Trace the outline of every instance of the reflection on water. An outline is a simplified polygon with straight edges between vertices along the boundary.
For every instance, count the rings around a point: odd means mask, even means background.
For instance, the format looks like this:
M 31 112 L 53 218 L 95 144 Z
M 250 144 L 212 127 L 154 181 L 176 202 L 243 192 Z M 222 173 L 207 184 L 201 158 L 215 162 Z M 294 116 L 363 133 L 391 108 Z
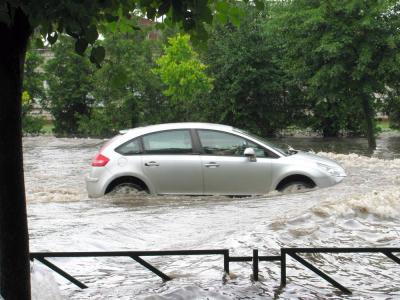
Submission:
M 77 251 L 154 250 L 228 248 L 233 255 L 251 255 L 253 249 L 258 248 L 261 255 L 276 255 L 280 247 L 340 246 L 345 247 L 399 247 L 400 233 L 400 159 L 381 159 L 399 157 L 399 139 L 394 136 L 386 136 L 378 142 L 379 147 L 372 157 L 360 156 L 363 148 L 355 142 L 341 141 L 330 142 L 310 139 L 306 142 L 293 138 L 289 142 L 294 148 L 311 149 L 337 161 L 346 169 L 348 176 L 342 183 L 333 187 L 299 194 L 284 196 L 274 193 L 262 197 L 250 198 L 127 195 L 120 197 L 87 198 L 83 179 L 93 156 L 103 141 L 88 139 L 58 139 L 50 137 L 28 138 L 24 140 L 25 164 L 31 251 Z M 354 292 L 352 296 L 343 296 L 332 287 L 297 263 L 288 259 L 288 286 L 279 292 L 280 269 L 277 263 L 264 262 L 260 264 L 261 281 L 256 283 L 250 281 L 251 263 L 235 263 L 231 264 L 232 278 L 225 284 L 222 280 L 222 260 L 218 257 L 150 257 L 148 261 L 176 279 L 165 283 L 129 258 L 95 258 L 76 259 L 68 258 L 51 260 L 89 286 L 87 290 L 80 290 L 59 276 L 55 276 L 65 299 L 196 299 L 263 299 L 267 298 L 338 299 L 398 299 L 400 295 L 399 266 L 380 254 L 340 255 L 317 254 L 305 257 Z

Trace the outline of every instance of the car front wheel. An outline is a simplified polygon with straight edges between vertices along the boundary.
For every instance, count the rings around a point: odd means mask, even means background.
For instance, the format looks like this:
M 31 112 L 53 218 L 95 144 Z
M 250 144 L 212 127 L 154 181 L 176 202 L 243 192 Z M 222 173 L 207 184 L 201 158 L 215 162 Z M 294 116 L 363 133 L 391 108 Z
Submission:
M 301 181 L 297 181 L 293 182 L 290 182 L 284 185 L 279 191 L 285 194 L 289 194 L 293 193 L 302 192 L 310 189 L 313 187 L 309 184 Z

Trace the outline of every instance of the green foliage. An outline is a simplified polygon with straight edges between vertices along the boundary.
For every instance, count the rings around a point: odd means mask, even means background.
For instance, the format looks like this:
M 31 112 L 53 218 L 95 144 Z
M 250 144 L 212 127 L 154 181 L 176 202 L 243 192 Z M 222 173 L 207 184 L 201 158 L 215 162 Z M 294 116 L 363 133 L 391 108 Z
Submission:
M 25 90 L 22 94 L 22 100 L 21 115 L 23 119 L 28 113 L 29 113 L 32 108 L 32 100 L 28 92 L 26 91 Z
M 128 30 L 137 29 L 137 24 L 132 18 L 132 11 L 153 20 L 163 17 L 165 25 L 177 24 L 186 31 L 190 32 L 195 41 L 205 40 L 208 36 L 204 24 L 211 24 L 213 20 L 213 15 L 217 14 L 219 20 L 230 20 L 238 24 L 241 17 L 241 11 L 234 5 L 234 1 L 183 0 L 175 1 L 152 0 L 96 1 L 42 1 L 0 0 L 0 22 L 9 25 L 13 23 L 16 9 L 21 9 L 28 17 L 32 28 L 39 28 L 42 36 L 51 45 L 55 44 L 61 35 L 66 34 L 74 38 L 76 52 L 83 55 L 88 47 L 91 52 L 89 56 L 94 64 L 100 65 L 105 57 L 105 48 L 97 43 L 100 28 L 106 23 L 113 24 L 120 23 Z M 44 44 L 41 39 L 37 37 L 36 42 L 40 45 Z
M 165 95 L 170 97 L 174 105 L 183 107 L 186 112 L 186 118 L 189 118 L 189 112 L 193 111 L 198 106 L 199 102 L 212 88 L 212 79 L 206 73 L 206 66 L 200 60 L 197 53 L 193 49 L 190 44 L 188 35 L 182 35 L 180 34 L 168 40 L 168 46 L 164 47 L 165 54 L 157 60 L 158 67 L 154 69 L 154 72 L 159 75 L 161 79 L 167 88 L 164 92 Z
M 115 135 L 120 129 L 125 128 L 126 123 L 121 125 L 124 121 L 120 114 L 112 114 L 112 110 L 110 108 L 106 109 L 98 108 L 94 108 L 91 112 L 90 116 L 83 115 L 79 117 L 79 132 L 83 135 L 95 137 L 109 137 Z M 116 113 L 120 113 L 120 110 L 116 110 Z
M 22 130 L 24 134 L 30 134 L 37 135 L 42 133 L 43 126 L 45 125 L 46 121 L 41 117 L 29 115 L 32 109 L 33 105 L 33 101 L 28 92 L 24 91 L 22 95 Z
M 26 55 L 25 65 L 24 70 L 24 82 L 22 98 L 22 128 L 24 133 L 35 134 L 41 133 L 44 121 L 40 118 L 31 116 L 29 115 L 35 103 L 40 103 L 44 98 L 44 88 L 43 84 L 44 78 L 44 74 L 39 69 L 43 64 L 44 60 L 42 56 L 37 51 L 33 49 L 29 49 Z
M 208 120 L 220 123 L 230 124 L 237 127 L 244 128 L 265 136 L 276 134 L 278 130 L 292 124 L 301 101 L 296 95 L 296 90 L 288 85 L 283 72 L 276 60 L 276 53 L 280 51 L 271 41 L 267 40 L 263 30 L 268 17 L 266 12 L 261 13 L 254 8 L 248 7 L 246 17 L 238 27 L 232 25 L 218 26 L 211 34 L 208 50 L 204 54 L 211 76 L 215 79 L 214 88 L 207 102 Z M 291 102 L 295 97 L 298 102 Z
M 281 42 L 283 51 L 281 59 L 286 70 L 300 82 L 314 110 L 328 111 L 335 110 L 326 118 L 334 133 L 351 125 L 345 119 L 352 119 L 352 122 L 366 122 L 363 131 L 371 135 L 375 101 L 374 95 L 385 93 L 387 87 L 397 80 L 399 73 L 399 58 L 398 54 L 400 43 L 398 6 L 396 1 L 353 0 L 317 1 L 299 0 L 276 4 L 271 23 L 266 27 L 270 35 Z M 363 120 L 350 118 L 352 113 L 354 117 L 361 116 L 353 112 L 363 110 Z M 332 107 L 319 107 L 327 102 L 332 103 Z
M 60 38 L 60 42 L 56 44 L 52 47 L 54 58 L 49 60 L 45 66 L 48 88 L 48 95 L 44 103 L 54 117 L 54 132 L 59 135 L 72 134 L 78 134 L 78 120 L 83 116 L 89 116 L 94 99 L 92 94 L 93 86 L 93 77 L 94 69 L 89 60 L 75 53 L 72 39 L 64 36 Z
M 79 125 L 79 131 L 83 134 L 101 136 L 107 136 L 115 134 L 119 129 L 134 127 L 143 122 L 154 122 L 160 114 L 153 113 L 157 106 L 165 100 L 161 92 L 161 82 L 151 70 L 155 65 L 154 61 L 161 51 L 161 41 L 147 39 L 148 32 L 155 29 L 152 27 L 138 31 L 127 31 L 120 23 L 115 26 L 108 26 L 103 28 L 104 39 L 101 44 L 106 50 L 106 56 L 101 69 L 96 70 L 93 80 L 102 83 L 94 86 L 92 93 L 95 99 L 95 107 L 89 116 L 80 118 Z
M 309 126 L 327 136 L 335 136 L 345 132 L 352 134 L 366 134 L 373 126 L 374 111 L 382 104 L 376 95 L 387 95 L 389 90 L 398 91 L 399 66 L 399 6 L 396 1 L 349 0 L 287 1 L 273 2 L 255 1 L 246 4 L 228 1 L 179 1 L 179 7 L 166 1 L 152 1 L 78 3 L 46 4 L 54 11 L 45 13 L 34 8 L 29 15 L 33 26 L 39 25 L 41 33 L 54 48 L 59 60 L 48 64 L 49 99 L 45 103 L 56 117 L 55 130 L 58 134 L 78 134 L 111 135 L 121 128 L 136 126 L 142 124 L 187 120 L 222 122 L 245 128 L 263 135 L 273 135 L 288 125 Z M 147 31 L 139 26 L 138 18 L 132 15 L 133 7 L 148 17 L 153 18 L 166 15 L 165 23 L 154 25 L 163 29 L 164 37 L 176 31 L 171 24 L 175 23 L 192 33 L 192 40 L 185 34 L 170 39 L 161 58 L 162 40 L 156 41 L 146 40 Z M 23 112 L 29 111 L 35 99 L 44 99 L 42 87 L 43 75 L 36 71 L 41 59 L 35 50 L 27 53 L 24 88 L 31 99 L 23 105 Z M 395 97 L 386 97 L 384 110 L 389 113 L 394 127 L 398 109 Z M 209 49 L 200 56 L 190 46 L 210 34 Z M 17 2 L 11 3 L 10 10 L 22 5 L 25 12 L 35 5 Z M 12 14 L 0 14 L 0 22 L 11 22 Z M 84 54 L 88 49 L 91 53 L 85 59 L 73 53 Z M 90 66 L 89 61 L 103 67 L 98 70 Z M 67 44 L 65 33 L 73 37 Z M 99 32 L 105 38 L 98 42 Z
M 43 83 L 45 79 L 44 75 L 43 70 L 39 70 L 43 67 L 44 59 L 40 52 L 38 50 L 30 48 L 27 52 L 26 55 L 24 70 L 24 77 L 23 90 L 27 92 L 34 102 L 39 102 L 44 99 L 45 95 L 44 87 Z
M 37 135 L 42 134 L 43 132 L 43 128 L 46 123 L 46 121 L 43 117 L 28 115 L 22 119 L 22 129 L 24 134 Z

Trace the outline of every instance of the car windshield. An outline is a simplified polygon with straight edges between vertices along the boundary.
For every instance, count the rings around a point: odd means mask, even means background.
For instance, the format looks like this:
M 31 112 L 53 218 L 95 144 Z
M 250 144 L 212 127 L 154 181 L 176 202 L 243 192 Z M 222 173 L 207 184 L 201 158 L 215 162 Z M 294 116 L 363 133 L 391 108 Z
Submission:
M 249 132 L 241 129 L 233 128 L 233 130 L 246 135 L 257 140 L 271 148 L 275 150 L 281 154 L 285 156 L 288 156 L 297 153 L 297 151 L 296 151 L 289 146 L 288 147 L 286 150 L 282 149 L 279 147 L 263 138 Z

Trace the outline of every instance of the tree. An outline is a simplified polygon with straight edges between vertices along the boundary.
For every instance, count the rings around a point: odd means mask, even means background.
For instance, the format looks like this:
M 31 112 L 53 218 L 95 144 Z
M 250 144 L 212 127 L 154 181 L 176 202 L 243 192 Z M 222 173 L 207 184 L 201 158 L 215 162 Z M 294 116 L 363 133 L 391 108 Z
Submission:
M 156 66 L 155 61 L 161 54 L 162 38 L 153 39 L 147 38 L 156 31 L 155 24 L 145 26 L 141 26 L 141 30 L 127 31 L 122 26 L 103 26 L 102 33 L 104 40 L 100 42 L 106 50 L 106 56 L 101 68 L 96 71 L 93 78 L 94 82 L 102 82 L 102 84 L 94 86 L 92 93 L 95 99 L 91 114 L 87 116 L 80 117 L 79 126 L 79 131 L 83 134 L 98 136 L 112 136 L 122 128 L 130 128 L 145 123 L 158 122 L 160 117 L 164 117 L 168 114 L 161 108 L 168 99 L 162 93 L 162 83 L 158 76 L 152 72 L 152 68 Z M 140 19 L 132 18 L 133 24 L 140 23 Z
M 54 131 L 57 135 L 78 134 L 78 122 L 79 118 L 90 115 L 91 110 L 91 106 L 94 101 L 92 93 L 94 87 L 93 76 L 95 68 L 90 62 L 88 58 L 83 57 L 75 52 L 72 38 L 63 35 L 58 43 L 53 46 L 52 50 L 54 57 L 45 64 L 46 80 L 48 85 L 47 96 L 44 102 L 45 106 L 54 117 Z
M 186 30 L 193 31 L 194 35 L 200 37 L 204 36 L 204 22 L 212 22 L 212 11 L 209 6 L 217 1 L 195 0 L 163 1 L 159 0 L 141 1 L 130 0 L 124 1 L 64 1 L 0 0 L 0 96 L 1 101 L 0 118 L 0 227 L 0 293 L 4 298 L 25 299 L 30 299 L 29 249 L 23 169 L 21 121 L 21 101 L 24 63 L 27 47 L 34 29 L 39 29 L 42 35 L 51 44 L 55 43 L 60 34 L 66 33 L 75 39 L 75 50 L 82 55 L 90 44 L 91 49 L 90 60 L 98 66 L 104 58 L 105 54 L 104 48 L 95 45 L 98 35 L 97 25 L 103 22 L 122 22 L 130 17 L 133 11 L 140 11 L 150 19 L 167 15 L 166 22 L 181 23 Z
M 207 51 L 203 54 L 211 75 L 215 79 L 214 83 L 215 87 L 207 101 L 208 106 L 213 108 L 208 115 L 209 119 L 215 122 L 229 124 L 252 131 L 264 136 L 274 136 L 278 130 L 286 127 L 294 121 L 296 111 L 300 111 L 301 101 L 291 101 L 295 96 L 295 89 L 289 86 L 284 73 L 276 59 L 279 48 L 275 47 L 275 43 L 265 35 L 264 31 L 268 18 L 268 10 L 260 11 L 251 6 L 247 6 L 245 16 L 238 27 L 231 23 L 217 27 L 211 32 Z
M 165 95 L 169 96 L 181 118 L 187 121 L 193 118 L 193 113 L 198 105 L 200 99 L 212 89 L 212 79 L 206 73 L 206 66 L 200 60 L 197 53 L 193 49 L 189 41 L 189 35 L 183 35 L 179 34 L 175 37 L 173 37 L 168 40 L 169 45 L 164 48 L 165 53 L 157 61 L 158 68 L 154 68 L 154 72 L 160 76 L 167 88 L 164 92 Z
M 44 74 L 42 70 L 39 70 L 43 67 L 44 59 L 38 49 L 33 49 L 32 47 L 27 51 L 26 56 L 24 70 L 24 77 L 23 90 L 27 92 L 34 101 L 39 103 L 45 98 L 45 94 L 43 82 L 45 79 Z
M 43 83 L 44 79 L 44 74 L 40 69 L 44 61 L 44 59 L 36 49 L 29 49 L 26 55 L 26 58 L 24 72 L 24 81 L 22 103 L 22 128 L 24 133 L 36 134 L 40 133 L 45 122 L 45 121 L 42 117 L 29 115 L 33 108 L 35 103 L 42 103 L 44 96 L 44 87 Z
M 282 56 L 285 68 L 297 78 L 303 85 L 303 89 L 309 97 L 327 103 L 330 110 L 338 107 L 345 111 L 362 110 L 365 123 L 364 130 L 368 138 L 369 146 L 373 148 L 376 146 L 374 124 L 374 109 L 375 95 L 385 93 L 387 86 L 391 86 L 399 77 L 399 63 L 400 37 L 399 24 L 400 18 L 398 2 L 389 0 L 378 1 L 372 0 L 335 0 L 331 1 L 321 0 L 312 1 L 302 0 L 286 1 L 276 4 L 267 30 L 278 39 L 282 41 L 284 52 Z M 337 118 L 333 115 L 333 123 Z

